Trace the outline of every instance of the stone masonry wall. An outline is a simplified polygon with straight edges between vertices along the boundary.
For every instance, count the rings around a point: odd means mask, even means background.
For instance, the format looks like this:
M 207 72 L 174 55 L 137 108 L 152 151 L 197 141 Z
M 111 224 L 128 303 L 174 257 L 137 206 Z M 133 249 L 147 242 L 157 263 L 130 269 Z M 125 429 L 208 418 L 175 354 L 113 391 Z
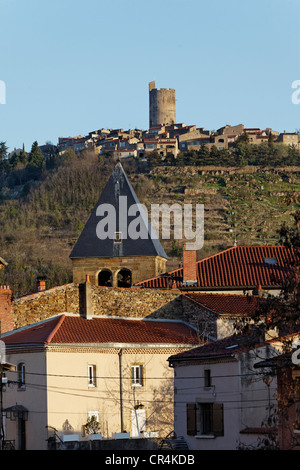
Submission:
M 180 320 L 188 323 L 198 331 L 201 336 L 222 337 L 233 333 L 233 319 L 220 318 L 214 313 L 202 307 L 195 302 L 189 299 L 177 289 L 164 290 L 160 289 L 147 289 L 103 287 L 89 284 L 88 295 L 90 301 L 86 302 L 85 284 L 72 283 L 60 286 L 17 299 L 12 302 L 13 316 L 13 322 L 6 324 L 4 332 L 43 320 L 66 312 L 89 317 L 96 316 L 109 316 Z M 10 291 L 0 289 L 0 319 L 1 317 L 1 299 L 5 295 L 9 297 Z
M 91 315 L 118 316 L 127 317 L 183 319 L 184 315 L 182 303 L 182 297 L 180 291 L 174 290 L 168 290 L 146 289 L 102 287 L 91 285 L 92 309 Z M 17 299 L 13 300 L 14 328 L 18 328 L 66 312 L 82 315 L 84 314 L 84 284 L 78 284 L 73 283 L 57 287 Z

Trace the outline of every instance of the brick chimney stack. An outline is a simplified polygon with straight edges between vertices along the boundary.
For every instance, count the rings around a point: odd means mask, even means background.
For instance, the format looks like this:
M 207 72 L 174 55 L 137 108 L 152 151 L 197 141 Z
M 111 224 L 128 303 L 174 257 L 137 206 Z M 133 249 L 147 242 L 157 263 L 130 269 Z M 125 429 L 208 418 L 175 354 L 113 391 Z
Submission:
M 38 292 L 40 292 L 46 290 L 46 279 L 43 277 L 38 277 L 37 280 L 37 288 Z
M 12 297 L 12 292 L 8 286 L 0 286 L 0 334 L 6 332 L 13 330 L 14 326 L 13 318 Z
M 184 245 L 183 250 L 183 285 L 186 286 L 193 286 L 197 284 L 197 258 L 196 249 L 186 249 L 186 245 Z

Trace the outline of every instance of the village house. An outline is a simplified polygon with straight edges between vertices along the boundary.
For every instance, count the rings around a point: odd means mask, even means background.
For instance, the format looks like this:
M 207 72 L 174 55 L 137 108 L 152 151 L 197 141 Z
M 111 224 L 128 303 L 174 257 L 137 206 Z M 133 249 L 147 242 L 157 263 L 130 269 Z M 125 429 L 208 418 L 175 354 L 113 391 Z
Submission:
M 282 350 L 282 340 L 274 339 L 266 342 L 258 336 L 248 337 L 236 334 L 217 341 L 211 341 L 204 345 L 176 355 L 169 358 L 169 365 L 175 369 L 174 390 L 174 429 L 176 434 L 183 437 L 191 450 L 224 450 L 255 449 L 264 448 L 264 438 L 268 438 L 268 448 L 277 448 L 278 437 L 277 416 L 277 380 L 274 374 L 263 374 L 255 367 L 264 357 L 268 366 L 272 360 L 280 355 Z
M 215 340 L 230 336 L 235 333 L 239 325 L 246 322 L 250 322 L 253 317 L 259 310 L 265 302 L 265 298 L 262 291 L 249 295 L 232 294 L 228 293 L 224 294 L 196 292 L 185 291 L 182 299 L 185 318 L 196 328 L 200 337 L 205 341 L 209 338 Z
M 300 148 L 299 141 L 299 136 L 296 132 L 292 133 L 291 133 L 284 131 L 285 132 L 279 134 L 276 140 L 276 143 L 280 143 L 286 145 L 290 147 L 294 147 L 297 149 L 299 149 Z
M 16 366 L 16 372 L 7 372 L 7 385 L 3 394 L 5 422 L 5 440 L 15 443 L 15 449 L 40 450 L 47 449 L 47 440 L 55 429 L 61 440 L 86 440 L 91 438 L 84 426 L 92 416 L 98 424 L 98 439 L 115 438 L 119 433 L 132 438 L 162 438 L 173 429 L 173 372 L 167 365 L 167 356 L 190 348 L 199 343 L 196 331 L 188 325 L 178 321 L 96 317 L 88 318 L 68 313 L 62 314 L 1 335 L 5 344 L 7 360 Z

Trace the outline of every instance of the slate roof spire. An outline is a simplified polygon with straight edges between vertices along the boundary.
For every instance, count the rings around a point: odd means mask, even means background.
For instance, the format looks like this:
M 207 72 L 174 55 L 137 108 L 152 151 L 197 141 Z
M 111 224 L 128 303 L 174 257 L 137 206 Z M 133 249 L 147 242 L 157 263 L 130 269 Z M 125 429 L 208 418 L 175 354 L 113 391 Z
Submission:
M 71 253 L 70 258 L 111 257 L 142 256 L 159 256 L 167 259 L 167 256 L 158 238 L 151 237 L 152 228 L 145 212 L 143 215 L 143 221 L 139 230 L 145 230 L 148 234 L 147 238 L 142 238 L 132 239 L 128 234 L 125 238 L 124 233 L 132 220 L 136 219 L 139 215 L 129 216 L 128 212 L 124 211 L 124 206 L 121 201 L 126 201 L 126 205 L 127 209 L 134 204 L 140 204 L 140 203 L 129 181 L 121 163 L 117 163 L 104 189 Z M 103 204 L 109 204 L 115 208 L 116 216 L 116 233 L 121 233 L 121 240 L 114 237 L 100 239 L 97 234 L 96 229 L 98 224 L 101 219 L 98 214 L 97 209 Z M 125 228 L 124 222 L 127 223 Z

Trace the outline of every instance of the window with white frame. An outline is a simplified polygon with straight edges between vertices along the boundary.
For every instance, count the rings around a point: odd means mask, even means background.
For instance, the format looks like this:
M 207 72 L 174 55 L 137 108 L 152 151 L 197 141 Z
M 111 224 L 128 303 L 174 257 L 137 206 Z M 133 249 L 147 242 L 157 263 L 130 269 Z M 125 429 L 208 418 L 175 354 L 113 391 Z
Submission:
M 88 364 L 88 387 L 96 387 L 96 365 L 92 364 Z
M 18 378 L 18 389 L 20 390 L 24 390 L 25 388 L 25 364 L 24 362 L 20 362 L 17 366 Z
M 131 368 L 131 382 L 132 386 L 143 386 L 143 366 L 141 365 L 132 365 Z

